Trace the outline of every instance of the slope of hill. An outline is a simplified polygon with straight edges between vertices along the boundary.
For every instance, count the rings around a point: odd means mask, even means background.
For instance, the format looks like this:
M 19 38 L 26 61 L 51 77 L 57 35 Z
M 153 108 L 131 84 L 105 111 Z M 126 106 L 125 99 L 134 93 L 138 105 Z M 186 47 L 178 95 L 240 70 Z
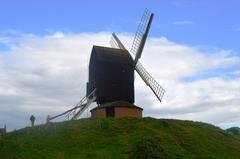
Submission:
M 232 127 L 226 130 L 229 134 L 230 134 L 234 136 L 239 139 L 240 139 L 240 128 L 238 127 Z
M 26 128 L 9 133 L 4 136 L 0 137 L 0 159 L 45 159 L 49 158 L 64 159 L 81 159 L 85 158 L 110 159 L 132 158 L 145 159 L 149 158 L 170 159 L 240 159 L 240 140 L 233 137 L 225 131 L 211 125 L 199 122 L 146 118 L 107 118 L 103 119 L 85 119 L 74 121 L 70 121 L 37 126 L 32 128 Z

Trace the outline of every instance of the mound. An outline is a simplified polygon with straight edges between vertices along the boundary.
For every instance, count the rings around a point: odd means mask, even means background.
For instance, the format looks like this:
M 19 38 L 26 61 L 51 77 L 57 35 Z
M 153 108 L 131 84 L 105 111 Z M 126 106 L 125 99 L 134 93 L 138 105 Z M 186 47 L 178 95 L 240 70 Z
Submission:
M 127 158 L 147 159 L 148 158 L 171 159 L 229 159 L 240 159 L 240 140 L 234 137 L 227 132 L 217 127 L 205 123 L 188 121 L 176 120 L 145 118 L 105 118 L 99 119 L 84 119 L 73 121 L 69 121 L 58 123 L 54 123 L 21 129 L 7 134 L 0 138 L 0 159 L 46 159 L 50 158 L 65 159 L 90 158 L 105 159 L 112 158 L 116 159 Z

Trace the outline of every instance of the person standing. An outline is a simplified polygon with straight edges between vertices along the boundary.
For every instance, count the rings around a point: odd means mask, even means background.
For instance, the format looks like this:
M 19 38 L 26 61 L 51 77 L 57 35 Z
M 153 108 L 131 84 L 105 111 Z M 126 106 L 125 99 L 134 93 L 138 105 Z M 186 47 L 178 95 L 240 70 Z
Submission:
M 30 117 L 31 124 L 32 128 L 34 126 L 35 118 L 32 114 Z

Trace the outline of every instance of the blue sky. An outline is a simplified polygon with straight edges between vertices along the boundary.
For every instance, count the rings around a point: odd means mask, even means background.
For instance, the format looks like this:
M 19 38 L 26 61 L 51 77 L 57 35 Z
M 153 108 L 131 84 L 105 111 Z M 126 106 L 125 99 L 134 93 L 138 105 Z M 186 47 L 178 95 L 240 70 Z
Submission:
M 121 0 L 117 1 L 109 0 L 103 0 L 99 1 L 95 0 L 82 1 L 76 0 L 43 0 L 39 1 L 25 0 L 2 0 L 0 7 L 0 21 L 1 19 L 0 31 L 3 32 L 9 29 L 16 30 L 26 33 L 31 33 L 40 35 L 49 32 L 59 30 L 70 32 L 93 32 L 104 31 L 127 32 L 134 33 L 136 28 L 137 23 L 143 11 L 146 7 L 155 13 L 155 17 L 151 36 L 164 36 L 171 40 L 181 44 L 196 45 L 209 49 L 231 49 L 236 52 L 240 52 L 240 23 L 239 18 L 240 12 L 239 8 L 240 4 L 239 0 L 203 0 L 199 1 L 195 0 L 143 0 L 135 1 Z
M 240 126 L 240 45 L 240 26 L 239 15 L 240 1 L 236 0 L 142 0 L 129 1 L 125 0 L 118 1 L 108 0 L 95 1 L 65 0 L 1 0 L 0 7 L 0 126 L 5 124 L 12 130 L 24 127 L 29 124 L 29 115 L 34 114 L 37 118 L 37 124 L 44 123 L 48 114 L 55 115 L 68 109 L 76 103 L 86 94 L 85 90 L 87 78 L 88 63 L 92 45 L 100 45 L 109 46 L 111 32 L 115 32 L 129 49 L 140 19 L 145 8 L 151 10 L 155 15 L 143 55 L 140 61 L 157 81 L 165 88 L 166 92 L 162 104 L 157 100 L 137 75 L 135 82 L 136 104 L 144 108 L 144 116 L 150 116 L 160 118 L 173 118 L 208 122 L 224 128 L 232 126 Z

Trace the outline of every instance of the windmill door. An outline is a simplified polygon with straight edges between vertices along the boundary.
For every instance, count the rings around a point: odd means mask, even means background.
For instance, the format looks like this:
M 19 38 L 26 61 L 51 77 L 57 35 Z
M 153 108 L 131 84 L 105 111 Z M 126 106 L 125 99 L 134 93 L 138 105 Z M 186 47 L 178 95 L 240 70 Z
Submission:
M 107 107 L 106 110 L 106 117 L 114 117 L 115 115 L 115 111 L 114 107 Z

